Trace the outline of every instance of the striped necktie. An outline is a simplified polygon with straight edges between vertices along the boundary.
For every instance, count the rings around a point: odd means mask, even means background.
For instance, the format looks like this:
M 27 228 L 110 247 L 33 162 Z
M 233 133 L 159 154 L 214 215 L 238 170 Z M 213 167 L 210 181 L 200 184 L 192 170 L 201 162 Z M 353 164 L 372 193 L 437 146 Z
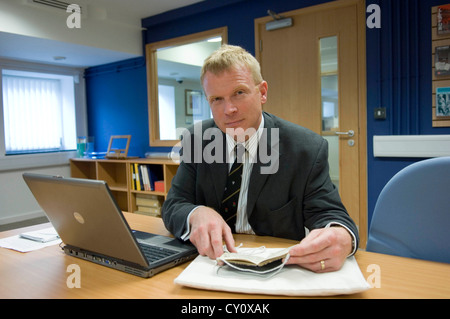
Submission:
M 242 144 L 238 144 L 235 150 L 236 154 L 236 158 L 229 173 L 228 172 L 227 183 L 225 189 L 221 207 L 221 213 L 224 219 L 230 227 L 233 232 L 235 232 L 235 227 L 239 195 L 241 184 L 243 165 L 243 160 L 242 162 L 243 155 L 246 150 Z

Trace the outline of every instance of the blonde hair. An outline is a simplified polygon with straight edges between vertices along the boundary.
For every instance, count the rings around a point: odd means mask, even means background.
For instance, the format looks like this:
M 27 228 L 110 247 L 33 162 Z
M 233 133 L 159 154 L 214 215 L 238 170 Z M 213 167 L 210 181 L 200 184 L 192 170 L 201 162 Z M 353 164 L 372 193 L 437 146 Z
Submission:
M 218 75 L 228 70 L 239 67 L 245 67 L 249 69 L 255 84 L 260 84 L 263 80 L 261 73 L 259 62 L 251 54 L 241 47 L 232 45 L 224 44 L 217 50 L 210 55 L 204 62 L 201 72 L 200 80 L 202 85 L 206 72 L 210 72 L 216 75 Z

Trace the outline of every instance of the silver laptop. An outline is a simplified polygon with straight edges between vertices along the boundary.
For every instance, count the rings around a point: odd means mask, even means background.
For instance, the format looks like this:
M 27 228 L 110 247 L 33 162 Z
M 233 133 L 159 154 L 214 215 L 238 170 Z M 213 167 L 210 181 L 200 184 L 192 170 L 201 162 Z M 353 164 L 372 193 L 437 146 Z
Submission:
M 131 230 L 105 181 L 70 178 L 38 174 L 24 173 L 23 177 L 34 196 L 61 238 L 64 244 L 63 248 L 66 254 L 142 277 L 150 277 L 160 272 L 192 259 L 198 254 L 196 248 L 188 242 L 184 242 L 174 238 L 138 231 Z

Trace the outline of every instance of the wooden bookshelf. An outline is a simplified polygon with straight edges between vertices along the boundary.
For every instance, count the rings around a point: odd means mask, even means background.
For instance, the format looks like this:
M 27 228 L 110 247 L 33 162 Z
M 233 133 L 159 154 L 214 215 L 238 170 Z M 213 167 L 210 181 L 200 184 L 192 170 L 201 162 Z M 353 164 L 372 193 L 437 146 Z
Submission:
M 136 198 L 142 195 L 152 195 L 161 203 L 164 201 L 171 186 L 171 182 L 177 171 L 179 163 L 168 159 L 150 159 L 140 158 L 125 160 L 103 159 L 95 159 L 75 158 L 70 160 L 71 177 L 101 180 L 106 181 L 120 208 L 124 211 L 133 213 L 137 211 Z M 148 165 L 155 173 L 157 180 L 161 182 L 160 186 L 163 186 L 163 190 L 158 191 L 154 190 L 138 190 L 135 184 L 133 173 L 135 165 Z

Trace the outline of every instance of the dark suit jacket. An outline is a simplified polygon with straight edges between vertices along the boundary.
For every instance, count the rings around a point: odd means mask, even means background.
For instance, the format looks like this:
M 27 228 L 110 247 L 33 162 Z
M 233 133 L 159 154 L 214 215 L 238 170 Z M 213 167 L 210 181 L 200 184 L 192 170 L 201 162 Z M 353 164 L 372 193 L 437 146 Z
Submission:
M 304 226 L 309 229 L 322 228 L 332 221 L 343 224 L 353 232 L 358 240 L 358 231 L 342 203 L 339 195 L 329 176 L 328 155 L 328 142 L 314 132 L 264 112 L 264 126 L 269 134 L 267 140 L 261 139 L 260 143 L 267 143 L 268 150 L 279 151 L 279 165 L 273 165 L 278 170 L 271 174 L 261 174 L 261 168 L 268 167 L 259 161 L 253 164 L 248 193 L 247 211 L 250 225 L 257 235 L 265 235 L 300 240 L 305 236 Z M 202 139 L 196 134 L 197 149 L 194 151 L 194 143 L 184 143 L 190 138 L 182 140 L 182 151 L 184 155 L 188 147 L 195 158 L 183 158 L 162 209 L 162 217 L 168 230 L 177 237 L 181 237 L 186 230 L 186 219 L 190 211 L 197 205 L 209 206 L 218 212 L 226 182 L 228 163 L 207 163 L 201 159 L 200 144 L 202 152 L 211 140 Z M 212 119 L 202 122 L 202 135 L 206 129 L 216 127 Z M 273 138 L 272 129 L 278 129 L 279 145 Z M 225 135 L 220 132 L 221 137 L 225 148 Z M 195 131 L 191 127 L 190 134 Z M 266 157 L 263 162 L 268 162 Z

